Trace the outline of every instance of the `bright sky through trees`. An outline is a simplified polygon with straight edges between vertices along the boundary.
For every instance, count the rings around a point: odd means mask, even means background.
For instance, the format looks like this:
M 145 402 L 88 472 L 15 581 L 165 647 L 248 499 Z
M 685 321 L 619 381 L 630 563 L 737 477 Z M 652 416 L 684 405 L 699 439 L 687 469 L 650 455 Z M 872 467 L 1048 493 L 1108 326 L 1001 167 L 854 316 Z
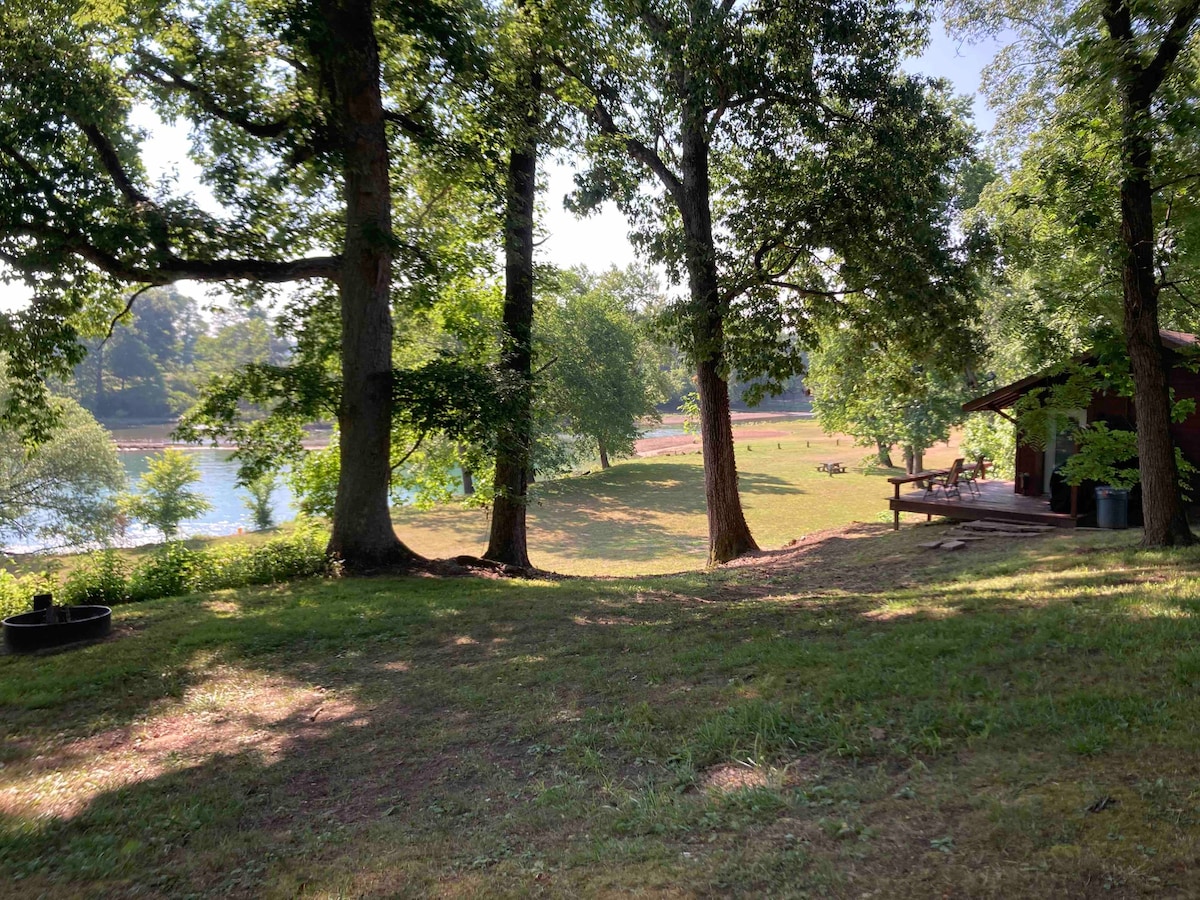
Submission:
M 624 218 L 612 204 L 606 204 L 602 211 L 585 219 L 580 219 L 562 207 L 562 198 L 573 189 L 573 168 L 567 163 L 555 163 L 548 168 L 548 188 L 543 198 L 545 211 L 540 225 L 548 237 L 539 249 L 540 261 L 564 268 L 582 265 L 598 271 L 613 265 L 622 268 L 637 260 L 627 237 L 628 227 Z M 959 93 L 973 95 L 976 126 L 982 131 L 990 130 L 995 119 L 979 92 L 981 70 L 991 59 L 999 45 L 991 42 L 972 47 L 948 37 L 939 25 L 934 27 L 928 52 L 905 67 L 912 71 L 949 79 Z M 145 160 L 153 176 L 176 173 L 180 184 L 204 206 L 210 195 L 198 179 L 199 170 L 187 157 L 187 127 L 165 125 L 147 114 L 147 122 L 138 122 L 152 133 L 145 150 Z M 0 309 L 12 309 L 29 296 L 21 284 L 0 284 Z M 185 282 L 179 286 L 186 293 L 197 296 L 205 289 Z

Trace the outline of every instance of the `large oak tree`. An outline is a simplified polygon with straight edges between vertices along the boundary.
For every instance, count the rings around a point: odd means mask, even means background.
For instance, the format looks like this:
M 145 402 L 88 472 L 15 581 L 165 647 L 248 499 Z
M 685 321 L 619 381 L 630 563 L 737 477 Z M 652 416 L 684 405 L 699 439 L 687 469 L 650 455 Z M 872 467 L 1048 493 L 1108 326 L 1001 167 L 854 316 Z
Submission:
M 1163 297 L 1173 295 L 1190 307 L 1200 228 L 1193 188 L 1200 163 L 1200 145 L 1195 140 L 1200 71 L 1196 65 L 1198 0 L 1154 0 L 1143 4 L 1124 0 L 1057 0 L 1032 6 L 1012 0 L 968 0 L 958 3 L 954 25 L 968 35 L 1003 32 L 1010 41 L 990 67 L 987 84 L 1001 111 L 1002 145 L 1024 154 L 1024 164 L 1009 178 L 1007 193 L 1013 219 L 1029 221 L 1033 209 L 1041 221 L 1029 235 L 1053 235 L 1044 266 L 1091 316 L 1109 314 L 1094 301 L 1109 294 L 1117 300 L 1112 317 L 1122 327 L 1133 377 L 1145 526 L 1145 546 L 1185 545 L 1194 542 L 1184 511 L 1170 430 L 1171 414 L 1167 363 L 1159 331 Z M 1029 258 L 1014 258 L 1014 269 L 1026 269 Z
M 419 252 L 392 229 L 393 168 L 399 147 L 436 141 L 437 91 L 461 48 L 463 35 L 447 4 L 349 0 L 142 3 L 14 2 L 4 4 L 0 43 L 0 259 L 35 290 L 32 307 L 5 320 L 3 334 L 13 358 L 14 403 L 8 413 L 19 419 L 37 398 L 41 375 L 77 360 L 77 329 L 112 312 L 122 291 L 185 280 L 226 283 L 252 297 L 266 284 L 334 283 L 340 320 L 340 478 L 329 550 L 357 567 L 405 561 L 414 556 L 393 533 L 388 504 L 392 410 L 392 282 L 397 273 L 422 262 Z M 146 108 L 191 127 L 192 156 L 219 206 L 217 212 L 168 182 L 150 183 L 142 157 L 145 135 L 134 123 Z
M 731 371 L 769 386 L 781 383 L 801 368 L 801 351 L 817 317 L 846 315 L 846 297 L 878 298 L 880 302 L 855 305 L 858 320 L 899 327 L 912 338 L 946 330 L 962 294 L 947 287 L 957 278 L 944 217 L 948 170 L 966 155 L 969 137 L 930 84 L 899 72 L 900 59 L 921 44 L 925 22 L 909 6 L 884 0 L 825 3 L 806 0 L 736 3 L 724 0 L 608 0 L 578 25 L 579 46 L 555 59 L 575 89 L 567 91 L 590 123 L 593 169 L 579 181 L 581 208 L 613 196 L 635 223 L 635 241 L 687 288 L 687 297 L 672 310 L 677 341 L 695 365 L 704 458 L 710 563 L 720 563 L 757 548 L 740 505 L 730 417 L 728 382 Z M 893 288 L 884 296 L 873 291 L 885 276 Z

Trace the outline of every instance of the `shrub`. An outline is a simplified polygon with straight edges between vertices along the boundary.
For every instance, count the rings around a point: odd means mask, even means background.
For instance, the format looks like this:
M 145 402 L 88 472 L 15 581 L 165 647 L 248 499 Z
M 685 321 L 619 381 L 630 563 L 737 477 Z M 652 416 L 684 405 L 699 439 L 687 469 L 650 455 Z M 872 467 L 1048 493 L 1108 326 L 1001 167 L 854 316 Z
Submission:
M 251 514 L 256 530 L 264 530 L 273 527 L 273 509 L 271 501 L 272 495 L 276 487 L 276 479 L 272 473 L 267 472 L 247 482 L 244 486 L 249 496 L 243 500 L 246 507 Z
M 0 618 L 31 611 L 32 607 L 32 598 L 34 594 L 47 592 L 53 590 L 53 581 L 47 573 L 33 574 L 18 576 L 0 568 Z
M 115 550 L 92 552 L 57 591 L 66 603 L 101 603 L 109 605 L 126 601 L 141 601 L 171 596 L 252 585 L 277 583 L 301 577 L 325 574 L 331 570 L 325 553 L 326 535 L 312 523 L 300 522 L 293 533 L 275 538 L 258 547 L 242 543 L 230 543 L 203 549 L 191 549 L 179 541 L 163 545 L 129 571 L 123 558 Z M 0 609 L 9 609 L 5 614 L 28 610 L 31 595 L 39 590 L 51 590 L 45 577 L 19 579 L 0 569 Z
M 197 552 L 190 550 L 181 542 L 169 542 L 159 548 L 134 568 L 129 578 L 128 587 L 129 599 L 139 601 L 186 594 L 192 581 L 193 558 Z
M 128 566 L 117 550 L 107 549 L 88 554 L 84 563 L 70 573 L 60 591 L 63 604 L 95 604 L 110 605 L 127 601 L 129 588 L 127 582 Z
M 211 505 L 203 496 L 188 487 L 200 480 L 200 474 L 193 460 L 184 452 L 168 448 L 148 463 L 150 469 L 139 479 L 138 490 L 125 499 L 125 512 L 161 531 L 168 540 L 176 535 L 180 522 L 197 516 L 211 509 Z

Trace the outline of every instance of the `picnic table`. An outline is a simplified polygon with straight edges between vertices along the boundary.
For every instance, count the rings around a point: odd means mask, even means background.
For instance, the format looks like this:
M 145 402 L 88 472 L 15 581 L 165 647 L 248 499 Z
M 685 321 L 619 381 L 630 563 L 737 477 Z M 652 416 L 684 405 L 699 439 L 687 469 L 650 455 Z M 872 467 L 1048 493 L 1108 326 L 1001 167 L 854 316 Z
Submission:
M 821 463 L 816 466 L 816 471 L 829 474 L 831 478 L 834 474 L 846 474 L 846 469 L 844 464 L 840 462 L 831 461 Z

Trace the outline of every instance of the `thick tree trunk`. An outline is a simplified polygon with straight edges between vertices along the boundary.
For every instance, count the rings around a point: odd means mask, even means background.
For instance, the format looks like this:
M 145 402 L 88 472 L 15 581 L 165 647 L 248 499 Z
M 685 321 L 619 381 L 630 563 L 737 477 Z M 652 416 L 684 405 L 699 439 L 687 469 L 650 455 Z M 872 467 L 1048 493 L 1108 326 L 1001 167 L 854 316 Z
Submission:
M 1149 99 L 1127 98 L 1123 119 L 1126 174 L 1121 183 L 1122 239 L 1126 255 L 1123 264 L 1124 332 L 1132 370 L 1145 531 L 1142 546 L 1151 547 L 1191 545 L 1195 540 L 1187 521 L 1179 486 L 1174 444 L 1170 432 L 1171 415 L 1167 365 L 1159 332 L 1158 309 L 1158 286 L 1154 272 L 1154 227 L 1150 178 L 1153 149 L 1144 119 L 1148 115 Z
M 913 475 L 917 470 L 915 463 L 915 455 L 912 446 L 905 446 L 904 450 L 905 470 L 907 475 Z
M 391 521 L 389 500 L 392 403 L 392 326 L 390 304 L 392 245 L 388 152 L 380 87 L 380 66 L 370 0 L 325 0 L 322 11 L 328 29 L 317 49 L 330 88 L 338 121 L 346 210 L 346 223 L 340 284 L 341 314 L 342 395 L 339 411 L 340 473 L 328 550 L 354 569 L 409 562 L 417 557 L 397 538 Z
M 499 430 L 495 476 L 495 496 L 486 559 L 523 567 L 531 567 L 528 554 L 526 513 L 532 439 L 532 330 L 534 307 L 534 277 L 533 256 L 538 144 L 536 134 L 540 121 L 541 76 L 535 60 L 531 59 L 527 75 L 530 104 L 520 147 L 510 152 L 505 223 L 505 249 L 506 277 L 503 319 L 505 344 L 501 363 L 519 385 L 508 422 Z
M 890 455 L 891 446 L 878 441 L 877 446 L 877 459 L 879 466 L 887 468 L 895 468 Z
M 600 465 L 602 470 L 608 470 L 611 466 L 605 442 L 602 439 L 598 441 Z
M 685 251 L 691 298 L 695 311 L 692 325 L 700 411 L 705 487 L 709 532 L 709 565 L 718 564 L 758 549 L 747 524 L 740 501 L 730 413 L 728 386 L 724 370 L 724 305 L 720 297 L 710 205 L 709 150 L 703 119 L 685 123 L 681 161 L 682 187 L 677 197 L 685 234 Z
M 462 465 L 462 483 L 464 496 L 472 496 L 474 492 L 473 475 L 470 469 Z

